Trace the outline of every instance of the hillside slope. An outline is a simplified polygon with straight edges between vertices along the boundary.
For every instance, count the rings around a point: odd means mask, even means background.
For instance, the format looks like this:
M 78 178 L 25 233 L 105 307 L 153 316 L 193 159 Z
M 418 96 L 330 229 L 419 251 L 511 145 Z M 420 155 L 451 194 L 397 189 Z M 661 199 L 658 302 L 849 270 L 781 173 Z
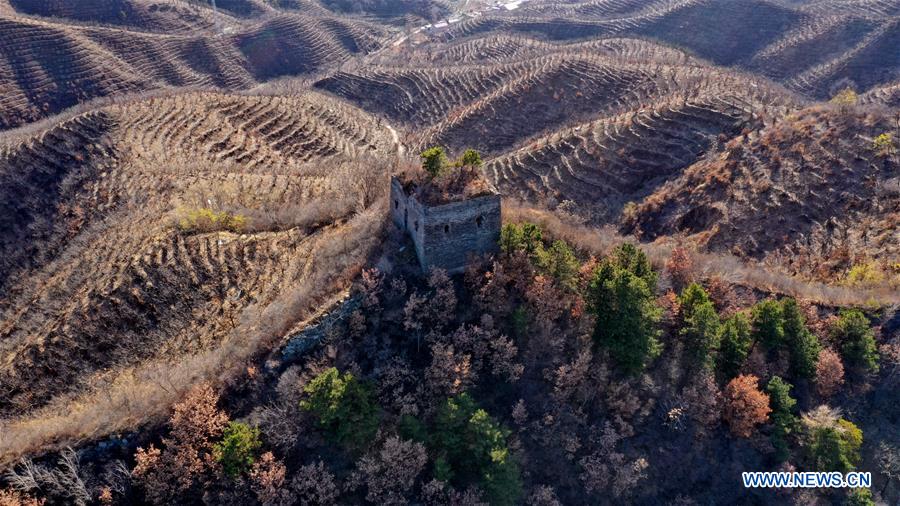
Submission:
M 674 94 L 696 94 L 709 87 L 717 87 L 719 92 L 759 95 L 754 102 L 764 95 L 772 99 L 771 107 L 793 100 L 788 94 L 765 84 L 700 63 L 682 52 L 636 39 L 609 39 L 573 44 L 550 44 L 532 39 L 491 36 L 443 47 L 437 54 L 447 54 L 467 64 L 446 65 L 443 60 L 430 61 L 426 55 L 414 54 L 413 58 L 426 60 L 411 66 L 383 65 L 336 72 L 315 83 L 315 87 L 350 101 L 371 112 L 382 115 L 414 132 L 408 141 L 415 146 L 441 144 L 455 150 L 470 146 L 492 154 L 498 154 L 539 135 L 611 114 L 624 114 Z
M 446 44 L 433 60 L 426 54 L 413 52 L 414 66 L 384 65 L 337 72 L 316 83 L 316 87 L 352 102 L 405 128 L 408 143 L 416 149 L 438 144 L 456 153 L 470 146 L 490 156 L 484 171 L 489 181 L 505 195 L 554 207 L 565 200 L 576 205 L 580 214 L 599 224 L 617 219 L 624 204 L 643 197 L 745 129 L 757 129 L 769 117 L 777 117 L 801 106 L 803 100 L 763 80 L 710 66 L 676 50 L 636 39 L 607 39 L 578 43 L 550 43 L 526 37 L 490 36 Z M 467 64 L 446 65 L 448 56 Z
M 678 233 L 688 234 L 712 251 L 727 251 L 758 259 L 764 259 L 790 266 L 791 270 L 833 280 L 854 265 L 881 258 L 887 266 L 900 259 L 900 170 L 895 156 L 881 156 L 872 148 L 873 138 L 894 128 L 893 118 L 878 112 L 852 111 L 847 113 L 826 107 L 814 107 L 783 119 L 759 131 L 734 139 L 721 152 L 685 170 L 682 176 L 661 187 L 641 201 L 625 220 L 627 230 L 636 232 L 646 239 Z
M 388 132 L 357 111 L 317 95 L 288 98 L 189 94 L 113 106 L 78 116 L 2 150 L 0 168 L 3 237 L 0 246 L 0 287 L 4 294 L 0 308 L 0 382 L 3 386 L 0 417 L 21 416 L 48 404 L 56 394 L 80 392 L 105 373 L 152 358 L 177 357 L 209 348 L 231 331 L 245 309 L 254 304 L 265 306 L 308 275 L 311 243 L 319 230 L 337 226 L 372 202 L 361 198 L 357 190 L 376 194 L 383 176 L 365 161 L 371 152 L 387 153 L 393 148 Z M 237 226 L 203 217 L 216 212 L 242 219 Z M 349 179 L 375 188 L 355 189 Z
M 57 16 L 51 19 L 22 16 L 19 11 L 0 14 L 0 129 L 6 129 L 39 119 L 90 99 L 158 89 L 192 87 L 244 89 L 274 78 L 312 73 L 378 47 L 387 35 L 385 29 L 365 22 L 299 14 L 291 12 L 273 13 L 263 19 L 234 17 L 179 3 L 165 11 L 151 1 L 125 4 L 125 26 L 114 25 L 121 19 L 109 12 L 108 3 L 98 2 L 75 11 L 40 9 L 26 9 Z M 30 0 L 12 4 L 20 9 L 36 4 Z M 71 22 L 65 15 L 79 15 L 78 22 Z M 79 23 L 88 20 L 104 26 L 91 26 Z
M 749 70 L 771 78 L 798 92 L 817 98 L 829 97 L 841 86 L 851 84 L 863 91 L 896 79 L 900 64 L 897 48 L 900 32 L 900 5 L 890 0 L 851 2 L 830 0 L 818 2 L 782 2 L 770 0 L 687 0 L 643 2 L 600 0 L 581 2 L 561 2 L 553 0 L 532 0 L 512 12 L 495 12 L 460 23 L 443 35 L 444 40 L 459 40 L 496 33 L 527 35 L 558 41 L 605 37 L 641 37 L 677 47 L 716 64 Z

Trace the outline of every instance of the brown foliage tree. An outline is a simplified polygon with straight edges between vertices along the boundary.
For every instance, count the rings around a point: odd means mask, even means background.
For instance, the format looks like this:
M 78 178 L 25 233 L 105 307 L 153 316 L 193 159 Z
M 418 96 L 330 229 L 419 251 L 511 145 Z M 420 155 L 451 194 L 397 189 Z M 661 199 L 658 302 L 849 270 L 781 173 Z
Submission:
M 724 418 L 728 423 L 733 434 L 739 437 L 750 437 L 755 426 L 766 421 L 771 410 L 768 395 L 760 391 L 757 386 L 758 378 L 751 375 L 739 375 L 728 383 L 724 391 Z
M 113 504 L 114 500 L 113 491 L 107 486 L 103 486 L 98 496 L 98 500 L 100 504 L 105 505 L 109 505 Z
M 432 325 L 438 326 L 445 325 L 452 321 L 455 315 L 457 303 L 457 299 L 452 281 L 445 270 L 432 268 L 429 273 L 428 284 L 432 292 L 427 304 L 428 315 L 430 316 Z
M 693 268 L 693 261 L 687 250 L 681 247 L 674 247 L 665 265 L 665 268 L 671 279 L 673 288 L 676 292 L 680 292 L 687 286 L 694 281 Z
M 469 488 L 463 491 L 458 491 L 445 482 L 434 479 L 422 487 L 422 498 L 424 503 L 428 506 L 487 506 L 487 503 L 482 500 L 480 494 L 477 489 Z
M 395 436 L 388 438 L 377 452 L 364 456 L 358 463 L 359 472 L 367 490 L 366 499 L 376 504 L 393 505 L 408 504 L 407 496 L 427 463 L 427 457 L 425 448 L 421 443 L 403 440 Z
M 420 377 L 407 361 L 399 357 L 393 357 L 390 361 L 376 369 L 376 376 L 378 380 L 378 387 L 379 403 L 384 407 L 397 412 L 402 415 L 418 415 L 420 408 L 419 403 L 422 398 L 422 387 Z
M 386 295 L 390 299 L 398 299 L 406 295 L 407 291 L 407 286 L 406 281 L 402 278 L 393 278 L 390 283 Z
M 535 487 L 526 501 L 527 506 L 562 506 L 562 504 L 556 496 L 553 487 L 543 485 Z
M 286 468 L 283 463 L 277 460 L 271 452 L 266 452 L 255 462 L 249 476 L 251 489 L 253 490 L 262 506 L 286 506 L 295 503 L 296 499 L 291 492 L 285 485 Z
M 362 270 L 360 281 L 361 291 L 363 296 L 362 303 L 363 307 L 369 310 L 377 308 L 380 304 L 380 296 L 383 290 L 384 279 L 384 275 L 376 268 Z
M 518 427 L 523 428 L 528 421 L 528 416 L 529 416 L 525 402 L 523 399 L 519 399 L 517 403 L 514 406 L 511 414 L 514 422 Z
M 314 506 L 328 506 L 334 504 L 339 492 L 333 476 L 322 461 L 315 464 L 311 464 L 300 467 L 292 479 L 289 486 L 295 495 L 299 504 Z
M 417 333 L 421 331 L 423 327 L 424 317 L 424 311 L 428 299 L 413 291 L 410 295 L 403 309 L 404 319 L 403 323 L 405 329 Z
M 473 298 L 476 305 L 480 310 L 487 312 L 497 318 L 506 318 L 512 310 L 507 286 L 510 282 L 510 278 L 507 274 L 506 269 L 502 263 L 494 262 L 492 269 L 482 274 L 481 278 L 471 277 L 470 282 L 470 288 L 474 294 Z
M 630 420 L 636 415 L 643 405 L 636 387 L 637 382 L 631 379 L 626 379 L 621 381 L 612 381 L 608 386 L 604 393 L 607 408 L 611 413 L 624 420 Z
M 885 371 L 886 380 L 892 386 L 900 381 L 900 342 L 882 344 L 879 349 L 882 370 Z
M 720 276 L 712 276 L 707 282 L 705 287 L 710 298 L 718 312 L 725 318 L 736 312 L 741 304 L 738 295 L 734 292 L 733 284 L 728 282 Z
M 452 345 L 455 354 L 469 357 L 472 373 L 477 374 L 484 370 L 486 366 L 490 366 L 490 372 L 494 375 L 510 381 L 516 381 L 521 375 L 523 367 L 515 361 L 519 350 L 506 335 L 499 335 L 497 331 L 488 326 L 470 325 L 462 325 L 448 336 L 432 335 L 433 340 L 438 343 Z M 489 323 L 491 319 L 485 319 L 484 323 Z
M 824 397 L 829 397 L 835 393 L 844 382 L 844 368 L 839 354 L 831 349 L 825 349 L 820 352 L 816 368 L 816 389 L 818 393 Z
M 579 461 L 582 471 L 580 478 L 588 492 L 610 491 L 614 497 L 623 497 L 636 486 L 638 482 L 646 477 L 646 470 L 650 465 L 644 458 L 640 457 L 632 461 L 627 460 L 626 455 L 616 450 L 616 446 L 623 437 L 607 422 L 600 439 L 600 449 L 591 455 L 583 458 Z
M 683 396 L 688 415 L 706 429 L 712 429 L 719 424 L 721 414 L 722 396 L 712 374 L 706 371 L 695 376 L 684 392 Z
M 511 382 L 517 381 L 521 376 L 524 370 L 524 366 L 516 361 L 518 350 L 513 341 L 503 334 L 495 337 L 489 342 L 491 371 L 494 376 L 499 378 L 503 378 Z
M 228 421 L 228 416 L 222 411 L 217 408 L 218 396 L 209 384 L 203 384 L 193 389 L 182 402 L 178 403 L 174 406 L 173 414 L 169 422 L 170 428 L 170 439 L 164 441 L 168 449 L 172 443 L 176 444 L 178 450 L 189 450 L 178 458 L 184 463 L 186 469 L 202 465 L 202 461 L 205 457 L 205 450 L 212 447 L 214 441 L 218 439 Z
M 162 440 L 164 447 L 163 451 L 152 446 L 146 450 L 138 448 L 136 456 L 137 464 L 132 474 L 142 486 L 148 500 L 155 504 L 166 504 L 195 485 L 205 480 L 214 467 L 213 446 L 221 434 L 228 420 L 227 415 L 216 407 L 219 398 L 208 383 L 193 388 L 182 402 L 175 404 L 172 416 L 169 421 L 170 432 L 169 437 Z
M 442 399 L 460 393 L 468 388 L 474 383 L 477 374 L 472 370 L 471 355 L 457 352 L 452 344 L 436 343 L 431 346 L 432 362 L 426 372 L 426 387 L 435 399 Z
M 531 315 L 538 326 L 547 325 L 559 319 L 567 313 L 569 295 L 554 284 L 552 279 L 545 276 L 539 275 L 534 278 L 533 282 L 529 284 L 528 288 L 524 294 L 525 301 L 528 301 Z M 552 327 L 546 330 L 552 330 Z
M 363 336 L 366 330 L 366 318 L 361 310 L 357 309 L 350 314 L 347 321 L 347 326 L 350 337 L 357 339 Z
M 532 281 L 535 275 L 535 269 L 533 260 L 526 253 L 517 253 L 504 260 L 504 268 L 508 279 L 519 293 L 524 293 Z
M 557 402 L 562 403 L 572 400 L 578 399 L 582 399 L 591 394 L 586 393 L 588 380 L 593 359 L 593 354 L 590 347 L 585 346 L 580 352 L 573 362 L 561 365 L 556 370 L 548 371 L 548 378 L 554 386 L 553 395 Z

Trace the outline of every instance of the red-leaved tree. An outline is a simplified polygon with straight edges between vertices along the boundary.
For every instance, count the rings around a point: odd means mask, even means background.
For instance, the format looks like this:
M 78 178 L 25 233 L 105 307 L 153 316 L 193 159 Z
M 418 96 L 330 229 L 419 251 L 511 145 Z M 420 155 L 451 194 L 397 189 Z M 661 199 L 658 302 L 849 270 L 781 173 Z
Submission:
M 758 389 L 758 377 L 751 375 L 739 375 L 727 384 L 724 391 L 724 418 L 729 425 L 733 434 L 739 437 L 750 437 L 756 425 L 763 423 L 768 419 L 768 415 L 771 411 L 768 395 Z
M 825 349 L 820 352 L 816 368 L 816 389 L 819 394 L 825 397 L 829 397 L 835 393 L 844 382 L 844 368 L 839 354 L 831 349 Z

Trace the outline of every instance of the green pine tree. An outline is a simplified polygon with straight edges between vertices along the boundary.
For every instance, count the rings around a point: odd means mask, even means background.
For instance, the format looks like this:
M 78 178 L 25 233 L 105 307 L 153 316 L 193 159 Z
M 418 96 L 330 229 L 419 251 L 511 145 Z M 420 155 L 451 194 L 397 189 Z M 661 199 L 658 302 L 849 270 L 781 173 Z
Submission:
M 422 167 L 431 178 L 437 178 L 443 174 L 448 164 L 448 159 L 443 148 L 436 146 L 423 151 L 420 156 L 422 160 Z
M 577 286 L 580 263 L 572 250 L 566 242 L 556 239 L 548 249 L 539 248 L 537 254 L 537 264 L 540 269 L 558 282 L 560 286 L 567 288 L 571 290 L 576 290 Z
M 483 163 L 481 156 L 479 152 L 473 149 L 466 149 L 463 154 L 457 162 L 457 165 L 464 167 L 480 167 Z
M 451 480 L 459 484 L 476 481 L 485 492 L 490 504 L 504 506 L 516 504 L 522 493 L 522 482 L 518 463 L 507 444 L 510 432 L 476 404 L 467 393 L 446 400 L 435 417 L 435 430 L 431 445 L 437 456 L 435 460 L 435 476 L 443 480 Z
M 750 320 L 745 313 L 736 313 L 725 321 L 722 327 L 720 342 L 719 366 L 722 374 L 726 380 L 737 376 L 750 351 L 752 343 Z
M 537 225 L 529 222 L 525 222 L 521 226 L 522 233 L 525 252 L 531 255 L 535 254 L 542 245 L 543 237 L 541 228 Z
M 524 246 L 524 239 L 522 227 L 516 224 L 510 223 L 502 226 L 500 234 L 499 244 L 501 252 L 508 256 L 512 255 L 517 252 L 523 250 Z
M 850 490 L 844 503 L 845 506 L 876 506 L 872 494 L 871 489 L 867 488 L 858 488 Z
M 754 340 L 760 342 L 769 349 L 778 349 L 784 342 L 784 334 L 782 310 L 781 304 L 771 298 L 757 303 L 752 309 L 752 336 Z
M 868 318 L 859 309 L 843 310 L 833 330 L 835 340 L 841 344 L 842 355 L 847 363 L 859 369 L 874 373 L 878 373 L 878 354 L 874 337 Z
M 656 305 L 653 294 L 644 279 L 608 260 L 602 263 L 596 270 L 588 288 L 587 299 L 589 311 L 596 316 L 594 335 L 595 342 L 599 345 L 608 348 L 614 360 L 626 371 L 633 374 L 638 373 L 661 352 L 661 346 L 658 340 L 661 309 Z
M 860 455 L 859 451 L 863 441 L 862 432 L 852 423 L 841 418 L 834 426 L 814 427 L 810 445 L 810 451 L 816 470 L 822 472 L 841 472 L 845 473 L 853 471 L 860 460 Z
M 782 311 L 784 338 L 790 350 L 793 370 L 799 376 L 810 379 L 814 378 L 819 354 L 821 347 L 817 337 L 808 329 L 803 315 L 796 300 L 792 298 L 787 298 L 782 301 Z
M 678 298 L 679 306 L 679 311 L 683 321 L 692 316 L 696 308 L 703 304 L 712 303 L 712 302 L 704 288 L 697 283 L 691 283 L 682 291 Z
M 707 368 L 711 368 L 714 363 L 714 351 L 718 348 L 721 331 L 721 321 L 711 301 L 706 300 L 693 307 L 689 315 L 685 319 L 679 334 L 685 337 L 687 347 L 698 363 Z
M 615 249 L 612 254 L 616 265 L 621 268 L 629 271 L 643 280 L 651 293 L 655 293 L 657 286 L 658 275 L 652 268 L 652 266 L 646 254 L 638 247 L 630 243 L 624 243 Z
M 213 454 L 217 462 L 221 464 L 226 474 L 231 477 L 235 477 L 250 470 L 255 460 L 256 452 L 262 445 L 259 438 L 260 434 L 259 430 L 242 423 L 231 421 L 224 430 L 222 440 L 215 445 Z
M 783 463 L 789 456 L 788 436 L 795 432 L 798 425 L 797 419 L 793 413 L 793 409 L 796 404 L 796 400 L 790 396 L 791 384 L 783 381 L 780 377 L 774 375 L 767 385 L 766 391 L 769 395 L 771 408 L 770 419 L 774 426 L 771 438 L 776 452 L 776 458 Z
M 313 379 L 303 390 L 309 396 L 301 402 L 301 408 L 312 413 L 316 417 L 318 425 L 334 441 L 354 449 L 365 447 L 374 437 L 379 425 L 378 408 L 372 388 L 367 384 L 359 381 L 349 372 L 341 375 L 336 368 L 330 368 Z

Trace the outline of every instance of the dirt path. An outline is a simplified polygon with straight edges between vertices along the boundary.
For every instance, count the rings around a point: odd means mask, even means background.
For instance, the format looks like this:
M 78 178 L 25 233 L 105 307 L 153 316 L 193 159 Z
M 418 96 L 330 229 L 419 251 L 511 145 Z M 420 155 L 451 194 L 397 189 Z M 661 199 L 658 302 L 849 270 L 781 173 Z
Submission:
M 386 122 L 382 122 L 391 134 L 393 141 L 397 147 L 397 151 L 398 155 L 403 156 L 406 152 L 406 147 L 402 143 L 399 136 L 398 132 L 390 125 Z

